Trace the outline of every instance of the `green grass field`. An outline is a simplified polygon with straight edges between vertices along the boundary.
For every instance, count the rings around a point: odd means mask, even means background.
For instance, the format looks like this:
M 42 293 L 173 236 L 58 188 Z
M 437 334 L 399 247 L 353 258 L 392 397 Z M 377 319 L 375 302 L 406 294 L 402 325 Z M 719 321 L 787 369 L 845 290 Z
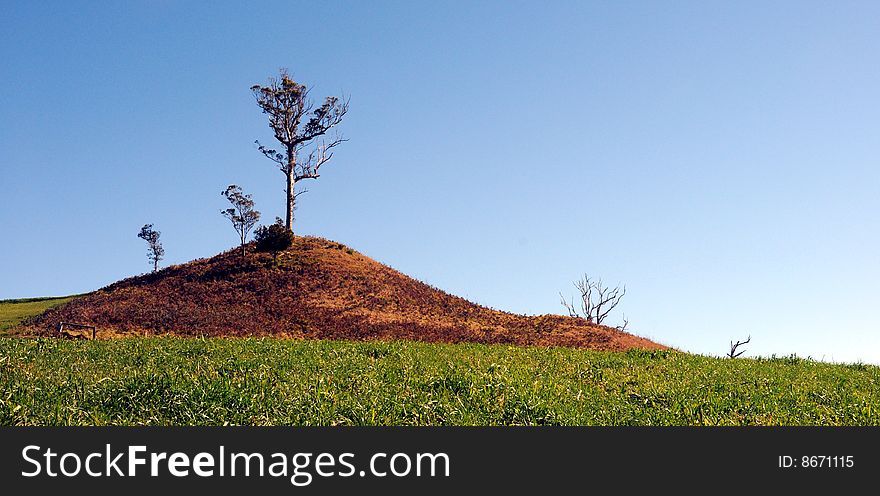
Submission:
M 31 316 L 37 315 L 48 309 L 62 304 L 75 297 L 73 296 L 65 297 L 32 298 L 11 300 L 0 300 L 0 336 L 4 335 L 9 329 L 18 324 L 24 319 Z
M 404 342 L 297 341 L 272 339 L 217 339 L 141 338 L 89 341 L 0 338 L 0 425 L 157 425 L 287 424 L 304 425 L 494 425 L 498 424 L 659 425 L 793 425 L 880 425 L 880 368 L 866 365 L 835 365 L 792 358 L 768 359 L 718 359 L 675 352 L 599 352 L 558 348 L 532 348 L 468 344 L 444 345 Z

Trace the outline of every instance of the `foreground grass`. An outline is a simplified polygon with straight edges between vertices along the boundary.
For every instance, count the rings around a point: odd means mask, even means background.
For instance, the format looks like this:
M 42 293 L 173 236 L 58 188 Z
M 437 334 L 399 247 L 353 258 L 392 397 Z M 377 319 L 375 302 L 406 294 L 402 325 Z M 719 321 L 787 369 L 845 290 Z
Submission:
M 69 296 L 67 297 L 29 298 L 25 299 L 7 300 L 0 300 L 0 336 L 4 335 L 9 329 L 17 325 L 24 319 L 41 313 L 48 309 L 63 304 L 76 296 Z
M 673 352 L 600 352 L 555 348 L 528 348 L 468 344 L 444 345 L 404 342 L 350 342 L 235 339 L 140 338 L 94 341 L 0 338 L 0 425 L 40 425 L 169 424 L 424 425 L 567 424 L 590 425 L 820 425 L 839 424 L 880 425 L 880 368 L 866 365 L 832 365 L 793 358 L 724 360 Z

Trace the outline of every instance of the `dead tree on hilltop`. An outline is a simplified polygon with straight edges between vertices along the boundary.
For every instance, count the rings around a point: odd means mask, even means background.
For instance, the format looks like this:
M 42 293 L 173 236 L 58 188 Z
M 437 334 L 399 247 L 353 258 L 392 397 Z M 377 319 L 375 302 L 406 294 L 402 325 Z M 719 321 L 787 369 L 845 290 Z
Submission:
M 732 340 L 730 343 L 730 350 L 727 355 L 728 358 L 736 358 L 742 355 L 746 351 L 744 350 L 737 352 L 737 350 L 739 347 L 749 343 L 750 341 L 750 334 L 746 341 L 737 341 L 735 344 Z
M 626 292 L 626 288 L 619 285 L 613 288 L 604 286 L 601 279 L 593 281 L 585 274 L 582 279 L 573 283 L 580 293 L 580 309 L 576 306 L 573 299 L 568 302 L 560 292 L 561 303 L 568 310 L 569 316 L 586 320 L 591 323 L 602 324 L 608 316 L 619 304 Z M 618 328 L 623 330 L 629 322 L 624 319 L 624 324 Z
M 309 98 L 309 89 L 291 78 L 286 69 L 280 69 L 279 78 L 270 78 L 267 86 L 255 85 L 250 87 L 258 105 L 268 117 L 269 127 L 273 130 L 275 139 L 284 147 L 280 152 L 266 147 L 256 141 L 258 149 L 262 154 L 277 164 L 286 177 L 286 210 L 285 227 L 292 232 L 296 196 L 296 183 L 306 179 L 318 179 L 319 169 L 333 157 L 332 149 L 345 141 L 339 134 L 324 140 L 329 130 L 340 124 L 349 107 L 349 100 L 333 96 L 327 97 L 322 105 L 316 108 Z M 313 148 L 305 155 L 306 147 Z

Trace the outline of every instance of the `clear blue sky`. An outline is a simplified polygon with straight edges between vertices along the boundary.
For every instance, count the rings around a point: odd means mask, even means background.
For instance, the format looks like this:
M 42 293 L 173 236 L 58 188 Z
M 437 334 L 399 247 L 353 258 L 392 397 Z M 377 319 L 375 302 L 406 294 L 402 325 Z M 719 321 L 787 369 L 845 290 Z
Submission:
M 138 228 L 149 221 L 161 231 L 169 264 L 210 256 L 237 243 L 234 231 L 218 211 L 226 206 L 219 192 L 232 182 L 252 193 L 266 220 L 283 215 L 283 175 L 253 148 L 255 138 L 271 143 L 271 134 L 248 89 L 285 66 L 318 95 L 350 94 L 352 108 L 341 130 L 350 139 L 300 200 L 297 231 L 336 239 L 421 280 L 488 306 L 523 313 L 561 313 L 557 292 L 573 293 L 571 282 L 584 272 L 628 285 L 622 307 L 634 332 L 688 351 L 722 355 L 729 340 L 753 336 L 747 356 L 795 353 L 824 360 L 880 362 L 880 229 L 880 2 L 345 2 L 112 2 L 83 2 L 4 2 L 0 10 L 0 187 L 0 298 L 82 293 L 149 269 Z

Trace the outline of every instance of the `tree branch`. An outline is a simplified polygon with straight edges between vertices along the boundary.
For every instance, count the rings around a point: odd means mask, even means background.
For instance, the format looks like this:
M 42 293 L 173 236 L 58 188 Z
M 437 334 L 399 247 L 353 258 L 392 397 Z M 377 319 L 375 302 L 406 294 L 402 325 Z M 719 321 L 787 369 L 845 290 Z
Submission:
M 306 159 L 297 165 L 297 169 L 294 181 L 299 181 L 303 179 L 315 179 L 320 177 L 319 171 L 321 166 L 328 162 L 332 159 L 333 155 L 332 149 L 347 140 L 337 135 L 328 143 L 323 142 L 310 152 Z
M 750 334 L 746 341 L 737 341 L 735 344 L 732 340 L 730 343 L 730 350 L 727 356 L 732 359 L 732 358 L 736 358 L 742 355 L 746 351 L 744 350 L 737 352 L 737 349 L 741 346 L 750 343 Z
M 348 111 L 349 107 L 349 98 L 342 100 L 334 96 L 326 97 L 325 103 L 312 112 L 312 117 L 305 125 L 301 134 L 294 139 L 295 144 L 302 144 L 324 135 L 332 128 L 341 123 L 343 118 Z
M 273 149 L 268 148 L 263 145 L 257 140 L 255 143 L 259 151 L 265 156 L 274 162 L 276 162 L 282 170 L 286 172 L 285 169 L 287 165 L 286 157 L 282 154 Z
M 560 292 L 561 303 L 568 311 L 570 317 L 576 318 L 580 317 L 576 310 L 574 306 L 573 298 L 571 304 L 565 299 L 564 295 Z

